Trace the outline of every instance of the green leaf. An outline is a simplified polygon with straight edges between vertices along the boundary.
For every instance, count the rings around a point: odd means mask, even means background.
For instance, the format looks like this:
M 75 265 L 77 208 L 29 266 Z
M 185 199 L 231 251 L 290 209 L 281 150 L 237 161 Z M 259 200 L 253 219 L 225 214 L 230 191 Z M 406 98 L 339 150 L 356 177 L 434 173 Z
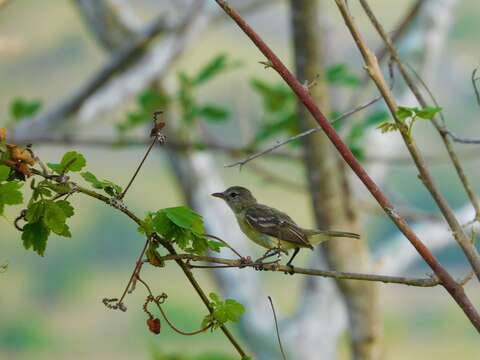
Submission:
M 0 202 L 4 204 L 9 205 L 21 204 L 23 201 L 23 194 L 18 190 L 22 187 L 22 183 L 17 181 L 8 182 L 0 185 Z
M 417 112 L 417 116 L 422 119 L 430 120 L 438 113 L 442 111 L 442 108 L 440 107 L 426 107 L 421 109 Z
M 88 172 L 82 172 L 81 175 L 84 179 L 86 181 L 90 183 L 94 188 L 103 190 L 109 195 L 113 197 L 117 196 L 122 193 L 122 188 L 114 183 L 108 180 L 98 180 L 96 176 L 92 173 L 87 171 Z
M 210 304 L 213 309 L 213 312 L 205 317 L 202 323 L 202 326 L 210 325 L 214 329 L 219 327 L 229 321 L 238 322 L 245 311 L 244 306 L 233 299 L 229 299 L 222 301 L 218 294 L 210 293 L 209 296 L 212 301 Z
M 282 83 L 276 85 L 272 85 L 257 79 L 253 79 L 251 82 L 251 86 L 261 95 L 263 101 L 263 105 L 267 111 L 275 113 L 281 111 L 285 111 L 286 109 L 293 110 L 295 109 L 296 101 L 293 93 L 290 88 Z
M 402 122 L 406 122 L 404 121 L 409 118 L 415 117 L 418 110 L 418 108 L 407 107 L 399 106 L 396 113 L 397 118 Z
M 70 203 L 66 200 L 60 200 L 55 202 L 55 204 L 60 207 L 67 218 L 72 217 L 74 214 L 74 209 Z
M 13 119 L 18 122 L 26 118 L 29 118 L 35 116 L 41 108 L 41 102 L 38 100 L 26 100 L 22 98 L 18 97 L 14 99 L 10 105 L 10 113 Z
M 10 169 L 9 167 L 4 165 L 0 165 L 0 182 L 5 181 L 8 179 L 10 173 Z
M 64 212 L 61 206 L 56 203 L 52 201 L 48 200 L 49 201 L 45 201 L 45 208 L 43 218 L 44 224 L 55 233 L 59 235 L 63 235 L 65 231 L 66 225 L 66 221 L 67 217 Z
M 34 223 L 29 223 L 24 226 L 22 234 L 22 238 L 25 249 L 33 248 L 40 256 L 43 256 L 46 248 L 46 245 L 50 231 L 42 222 L 36 222 Z
M 58 173 L 65 173 L 69 171 L 77 172 L 81 170 L 86 165 L 86 161 L 83 155 L 75 151 L 70 151 L 65 153 L 60 163 L 59 164 L 51 163 L 46 164 L 53 170 Z
M 215 106 L 216 105 L 206 105 L 198 109 L 198 116 L 205 118 L 205 120 L 213 122 L 217 122 L 226 120 L 230 114 L 228 110 L 224 108 Z
M 192 83 L 195 85 L 199 85 L 204 83 L 228 68 L 227 58 L 227 54 L 220 54 L 214 58 L 202 68 L 194 78 Z
M 191 209 L 187 207 L 183 206 L 174 207 L 162 209 L 168 219 L 178 226 L 185 229 L 190 230 L 198 234 L 203 234 L 204 232 L 203 218 L 198 214 Z
M 12 205 L 21 204 L 23 201 L 23 194 L 18 190 L 22 187 L 22 183 L 18 181 L 13 181 L 0 184 L 0 215 L 4 215 L 5 205 Z
M 162 109 L 166 107 L 170 100 L 168 96 L 163 94 L 158 91 L 153 90 L 149 89 L 142 92 L 138 97 L 138 103 L 144 111 L 146 111 L 149 115 L 151 120 L 152 113 L 158 109 Z
M 30 223 L 35 223 L 40 221 L 43 217 L 45 210 L 45 206 L 46 200 L 40 200 L 40 201 L 33 203 L 30 204 L 27 210 L 26 216 L 26 220 Z
M 343 64 L 335 64 L 337 65 L 330 66 L 327 70 L 326 76 L 329 83 L 333 85 L 341 85 L 353 87 L 360 85 L 360 79 L 355 75 L 349 72 L 347 65 Z

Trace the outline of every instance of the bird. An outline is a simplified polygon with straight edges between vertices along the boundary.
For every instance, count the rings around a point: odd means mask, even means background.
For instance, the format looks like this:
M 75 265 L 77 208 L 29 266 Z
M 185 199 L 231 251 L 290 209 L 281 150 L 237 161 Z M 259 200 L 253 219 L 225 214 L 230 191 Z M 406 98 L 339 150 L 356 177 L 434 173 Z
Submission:
M 210 195 L 224 200 L 234 213 L 240 228 L 245 235 L 255 243 L 267 249 L 267 251 L 261 259 L 277 254 L 281 252 L 288 254 L 288 250 L 294 250 L 293 254 L 286 265 L 293 269 L 292 262 L 301 248 L 308 248 L 313 250 L 313 246 L 336 237 L 360 239 L 360 235 L 350 232 L 327 230 L 319 230 L 305 229 L 297 225 L 291 217 L 285 213 L 281 211 L 263 204 L 259 204 L 256 199 L 247 188 L 240 186 L 232 186 L 222 192 L 217 192 Z

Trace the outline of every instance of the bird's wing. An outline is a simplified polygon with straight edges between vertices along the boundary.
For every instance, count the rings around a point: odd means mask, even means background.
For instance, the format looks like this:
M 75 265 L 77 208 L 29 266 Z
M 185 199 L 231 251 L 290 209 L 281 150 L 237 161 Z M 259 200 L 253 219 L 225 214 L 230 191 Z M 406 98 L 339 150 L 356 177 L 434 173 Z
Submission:
M 261 204 L 256 204 L 245 211 L 245 218 L 248 224 L 258 231 L 281 240 L 296 244 L 302 247 L 312 247 L 302 229 L 298 227 L 292 219 L 286 214 L 277 210 Z

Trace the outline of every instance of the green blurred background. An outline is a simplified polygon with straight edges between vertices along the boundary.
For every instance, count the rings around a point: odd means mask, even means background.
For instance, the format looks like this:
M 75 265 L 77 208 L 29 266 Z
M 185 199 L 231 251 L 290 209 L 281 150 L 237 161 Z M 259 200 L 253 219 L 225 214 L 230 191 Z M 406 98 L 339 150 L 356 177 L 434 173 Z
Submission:
M 231 348 L 220 332 L 185 338 L 164 327 L 160 336 L 154 336 L 146 330 L 144 313 L 140 309 L 143 297 L 135 294 L 127 298 L 128 313 L 107 311 L 101 302 L 104 297 L 114 297 L 122 290 L 143 240 L 130 222 L 102 205 L 79 196 L 74 199 L 78 213 L 72 221 L 72 239 L 51 238 L 44 258 L 23 249 L 19 233 L 10 225 L 20 207 L 9 208 L 6 219 L 0 218 L 0 262 L 9 261 L 8 271 L 0 275 L 0 359 L 51 359 L 56 358 L 101 359 L 161 358 L 160 354 L 203 354 L 205 359 L 214 359 L 214 354 L 233 355 Z M 108 58 L 91 37 L 72 2 L 57 0 L 16 0 L 0 10 L 0 38 L 9 37 L 10 50 L 0 54 L 0 123 L 8 121 L 8 105 L 15 96 L 41 99 L 47 107 L 74 89 Z M 387 359 L 452 359 L 475 359 L 480 357 L 480 344 L 476 333 L 458 308 L 441 288 L 421 289 L 381 284 Z M 210 31 L 180 58 L 172 72 L 172 79 L 178 70 L 193 71 L 219 53 L 228 53 L 230 57 L 243 63 L 242 67 L 226 74 L 205 88 L 201 98 L 229 105 L 235 118 L 227 124 L 209 125 L 213 133 L 237 143 L 246 143 L 260 117 L 260 104 L 249 86 L 249 80 L 254 77 L 272 81 L 276 77 L 258 65 L 261 56 L 237 29 L 226 23 Z M 479 58 L 478 25 L 480 2 L 473 0 L 460 1 L 450 36 L 441 63 L 441 75 L 432 86 L 445 110 L 453 130 L 471 134 L 480 134 L 480 125 L 469 77 Z M 182 198 L 162 152 L 156 150 L 128 195 L 128 206 L 139 214 L 182 203 Z M 165 309 L 182 329 L 196 329 L 205 313 L 204 308 L 176 267 L 169 265 L 165 270 L 147 269 L 144 275 L 158 291 L 166 291 L 170 296 Z M 305 225 L 312 225 L 307 195 L 267 184 L 247 170 L 241 172 L 234 168 L 222 170 L 226 183 L 246 185 L 254 190 L 262 201 L 287 211 L 294 205 L 296 221 Z M 127 149 L 103 149 L 77 148 L 86 155 L 89 170 L 124 184 L 144 150 L 141 146 Z M 278 52 L 282 58 L 290 59 L 287 12 L 284 3 L 248 17 L 252 24 Z M 434 210 L 428 194 L 419 186 L 414 168 L 403 166 L 392 169 L 387 183 L 410 203 L 421 209 Z M 292 312 L 297 299 L 295 295 L 302 283 L 300 276 L 286 277 L 276 274 L 263 274 L 266 287 L 283 313 Z M 452 205 L 458 207 L 465 203 L 465 197 L 449 165 L 436 165 L 432 169 Z M 326 11 L 338 36 L 338 55 L 345 54 L 360 74 L 358 56 L 332 4 L 327 4 Z M 371 1 L 388 28 L 412 1 L 377 1 Z M 123 119 L 121 112 L 89 123 L 78 125 L 83 134 L 96 133 L 112 134 L 113 123 Z M 368 223 L 370 240 L 376 244 L 394 233 L 393 226 L 379 216 Z M 279 173 L 288 173 L 290 179 L 303 182 L 302 166 L 269 160 L 260 160 Z M 457 249 L 450 247 L 439 254 L 442 261 L 459 273 L 464 270 L 464 259 Z M 58 160 L 68 147 L 41 146 L 36 148 L 42 159 Z M 474 183 L 479 184 L 478 161 L 469 158 L 466 168 Z M 207 290 L 214 290 L 215 286 L 207 270 L 199 270 L 196 275 Z M 432 135 L 428 127 L 420 127 L 425 139 L 424 147 L 431 154 L 439 145 L 431 143 Z M 480 307 L 480 290 L 475 279 L 466 287 L 475 303 Z M 411 273 L 423 275 L 427 269 L 419 262 Z M 340 359 L 348 358 L 348 348 L 343 344 Z M 371 28 L 359 17 L 360 23 L 371 36 Z M 230 162 L 229 158 L 216 156 L 220 164 Z M 236 119 L 244 122 L 237 136 Z M 378 44 L 378 39 L 370 36 L 372 44 Z M 301 262 L 307 260 L 308 254 L 302 254 Z

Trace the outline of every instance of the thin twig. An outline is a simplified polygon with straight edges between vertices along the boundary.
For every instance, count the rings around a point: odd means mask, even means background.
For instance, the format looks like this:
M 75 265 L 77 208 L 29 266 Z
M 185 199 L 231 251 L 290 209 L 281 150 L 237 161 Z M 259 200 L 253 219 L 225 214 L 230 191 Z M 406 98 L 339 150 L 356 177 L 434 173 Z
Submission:
M 219 241 L 227 247 L 233 252 L 241 259 L 243 259 L 243 256 L 234 248 L 226 241 L 222 239 L 221 238 L 214 235 L 208 234 L 204 234 L 204 236 L 214 239 Z
M 282 344 L 279 332 L 278 323 L 276 314 L 272 299 L 269 295 L 268 298 L 268 299 L 270 303 L 272 310 L 274 318 L 275 325 L 277 337 L 281 353 L 284 360 L 287 360 Z
M 471 79 L 473 88 L 475 93 L 477 103 L 480 107 L 480 92 L 477 86 L 477 82 L 480 78 L 478 78 L 477 79 L 476 74 L 479 68 L 477 66 L 472 72 Z
M 122 200 L 129 189 L 133 183 L 140 170 L 157 141 L 159 137 L 158 135 L 153 136 L 153 140 L 147 150 L 139 165 L 137 167 L 133 175 L 125 188 L 121 194 L 119 195 L 118 200 Z
M 161 314 L 164 319 L 172 330 L 182 335 L 187 336 L 192 336 L 204 332 L 210 328 L 211 326 L 209 325 L 197 330 L 190 332 L 184 331 L 178 328 L 170 321 L 165 312 L 161 306 L 160 302 L 157 299 L 153 294 L 149 286 L 144 280 L 139 277 L 137 279 L 146 289 L 149 294 L 149 299 L 155 303 Z
M 251 161 L 283 146 L 289 143 L 314 133 L 318 131 L 322 131 L 321 126 L 316 128 L 310 129 L 281 141 L 277 141 L 276 144 L 259 152 L 255 153 L 240 161 L 230 164 L 224 166 L 229 167 L 240 166 L 240 168 L 246 164 Z M 361 105 L 342 114 L 333 120 L 331 124 L 344 119 L 368 107 L 383 98 L 379 96 Z

